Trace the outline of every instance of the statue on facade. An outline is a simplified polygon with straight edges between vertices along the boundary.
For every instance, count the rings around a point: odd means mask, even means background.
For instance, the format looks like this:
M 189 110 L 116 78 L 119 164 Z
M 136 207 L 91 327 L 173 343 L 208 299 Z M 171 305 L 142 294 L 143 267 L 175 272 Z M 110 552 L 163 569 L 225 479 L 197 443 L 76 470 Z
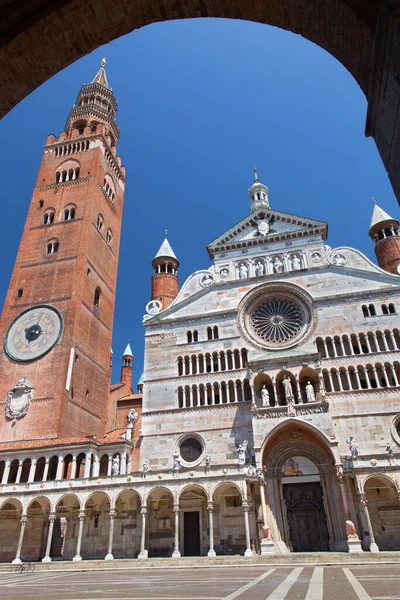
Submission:
M 386 452 L 387 452 L 390 464 L 394 464 L 395 462 L 394 452 L 390 442 L 387 442 L 386 445 Z
M 245 465 L 246 460 L 245 455 L 245 450 L 241 443 L 237 448 L 238 456 L 238 464 L 241 465 Z
M 356 529 L 354 523 L 350 520 L 346 520 L 345 525 L 346 525 L 346 529 L 347 537 L 351 539 L 359 539 L 359 537 Z
M 173 455 L 173 470 L 175 471 L 179 471 L 181 467 L 179 451 L 175 451 Z
M 132 428 L 136 417 L 137 415 L 136 410 L 135 412 L 134 408 L 131 408 L 127 416 L 127 426 L 128 428 Z
M 248 268 L 245 263 L 241 263 L 239 267 L 239 275 L 240 279 L 244 279 L 248 277 Z
M 358 445 L 354 437 L 352 436 L 350 436 L 348 440 L 345 441 L 348 443 L 352 458 L 355 459 L 358 457 L 359 452 Z
M 144 463 L 143 461 L 142 468 L 142 472 L 145 477 L 146 475 L 149 470 L 149 465 L 147 461 L 145 461 Z
M 285 397 L 287 400 L 290 396 L 292 399 L 293 395 L 293 391 L 291 381 L 288 375 L 283 380 L 283 382 Z
M 283 263 L 278 256 L 276 256 L 273 261 L 273 266 L 274 272 L 278 273 L 282 273 L 283 271 L 284 264 Z
M 211 464 L 211 460 L 212 460 L 210 455 L 207 455 L 205 460 L 205 464 L 206 468 L 210 468 Z
M 262 407 L 267 407 L 269 404 L 269 394 L 265 384 L 264 384 L 261 390 L 261 393 Z
M 313 386 L 310 381 L 307 381 L 307 383 L 305 387 L 306 398 L 307 402 L 314 402 L 315 400 L 315 391 Z
M 260 260 L 256 263 L 255 267 L 255 271 L 257 276 L 262 276 L 264 273 L 264 266 L 263 264 Z
M 120 470 L 120 459 L 119 455 L 117 455 L 112 458 L 111 474 L 114 476 L 119 474 Z
M 298 255 L 296 254 L 294 254 L 291 262 L 293 272 L 294 271 L 300 270 L 302 268 L 301 261 Z

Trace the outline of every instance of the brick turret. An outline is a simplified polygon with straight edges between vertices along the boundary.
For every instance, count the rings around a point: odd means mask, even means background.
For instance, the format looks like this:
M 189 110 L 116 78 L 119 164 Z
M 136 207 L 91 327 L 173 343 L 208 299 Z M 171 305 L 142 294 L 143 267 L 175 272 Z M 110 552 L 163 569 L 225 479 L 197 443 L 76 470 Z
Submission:
M 160 301 L 163 309 L 167 308 L 174 300 L 178 294 L 179 290 L 179 280 L 177 274 L 178 272 L 179 262 L 172 249 L 166 237 L 158 252 L 152 261 L 152 265 L 154 270 L 154 274 L 152 278 L 152 286 L 151 299 Z
M 131 391 L 132 387 L 132 368 L 133 356 L 131 348 L 129 342 L 125 349 L 122 359 L 121 378 L 121 382 L 125 383 Z
M 374 248 L 379 266 L 383 269 L 391 273 L 400 274 L 400 242 L 399 221 L 393 218 L 383 210 L 375 203 L 374 210 L 368 234 L 374 242 Z

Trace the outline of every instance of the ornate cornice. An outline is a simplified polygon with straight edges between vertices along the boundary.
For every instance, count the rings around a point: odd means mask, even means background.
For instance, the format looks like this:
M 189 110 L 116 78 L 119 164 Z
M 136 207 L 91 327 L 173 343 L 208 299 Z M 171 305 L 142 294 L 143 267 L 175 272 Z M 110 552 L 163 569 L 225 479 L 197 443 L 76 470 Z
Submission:
M 209 405 L 200 406 L 187 408 L 181 408 L 161 410 L 154 412 L 142 412 L 141 415 L 142 418 L 148 418 L 159 417 L 168 414 L 174 415 L 189 413 L 187 414 L 192 414 L 197 412 L 208 411 L 208 410 L 212 411 L 226 409 L 230 408 L 235 409 L 242 406 L 247 408 L 250 413 L 251 403 L 250 401 L 243 401 L 241 402 L 236 402 L 223 404 Z

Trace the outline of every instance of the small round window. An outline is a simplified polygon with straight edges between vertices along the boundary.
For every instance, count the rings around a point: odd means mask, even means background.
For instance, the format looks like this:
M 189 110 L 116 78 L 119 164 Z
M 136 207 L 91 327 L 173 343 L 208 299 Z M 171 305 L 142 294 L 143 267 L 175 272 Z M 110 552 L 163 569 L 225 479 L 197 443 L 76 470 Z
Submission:
M 182 459 L 188 463 L 193 463 L 199 459 L 203 451 L 202 445 L 198 439 L 194 438 L 187 438 L 181 443 L 180 448 L 180 452 Z

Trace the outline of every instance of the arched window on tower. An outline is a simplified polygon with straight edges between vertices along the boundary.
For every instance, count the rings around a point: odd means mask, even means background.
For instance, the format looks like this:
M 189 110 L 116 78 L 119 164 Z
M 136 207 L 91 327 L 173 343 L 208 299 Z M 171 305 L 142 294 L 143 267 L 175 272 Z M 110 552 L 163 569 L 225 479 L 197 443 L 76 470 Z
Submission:
M 106 239 L 107 244 L 111 244 L 112 238 L 112 233 L 110 228 L 107 230 Z
M 213 339 L 212 334 L 213 336 L 212 332 L 212 328 L 210 327 L 208 327 L 207 330 L 207 338 L 208 340 L 212 340 Z
M 47 254 L 53 254 L 58 252 L 59 248 L 59 242 L 57 239 L 53 239 L 48 242 L 46 247 L 47 251 Z
M 218 328 L 219 327 L 215 326 L 213 328 L 213 339 L 219 339 L 219 335 Z
M 94 299 L 93 303 L 94 307 L 99 308 L 100 305 L 101 291 L 99 287 L 97 287 L 94 294 Z
M 53 210 L 48 210 L 44 213 L 43 218 L 43 224 L 45 225 L 49 225 L 53 223 L 55 214 Z
M 103 218 L 103 217 L 100 213 L 97 218 L 97 222 L 96 227 L 98 231 L 101 231 L 104 223 Z
M 192 333 L 193 332 L 189 331 L 187 333 L 187 341 L 188 343 L 192 343 Z
M 64 221 L 66 221 L 73 220 L 75 217 L 75 207 L 73 206 L 68 206 L 64 208 Z

